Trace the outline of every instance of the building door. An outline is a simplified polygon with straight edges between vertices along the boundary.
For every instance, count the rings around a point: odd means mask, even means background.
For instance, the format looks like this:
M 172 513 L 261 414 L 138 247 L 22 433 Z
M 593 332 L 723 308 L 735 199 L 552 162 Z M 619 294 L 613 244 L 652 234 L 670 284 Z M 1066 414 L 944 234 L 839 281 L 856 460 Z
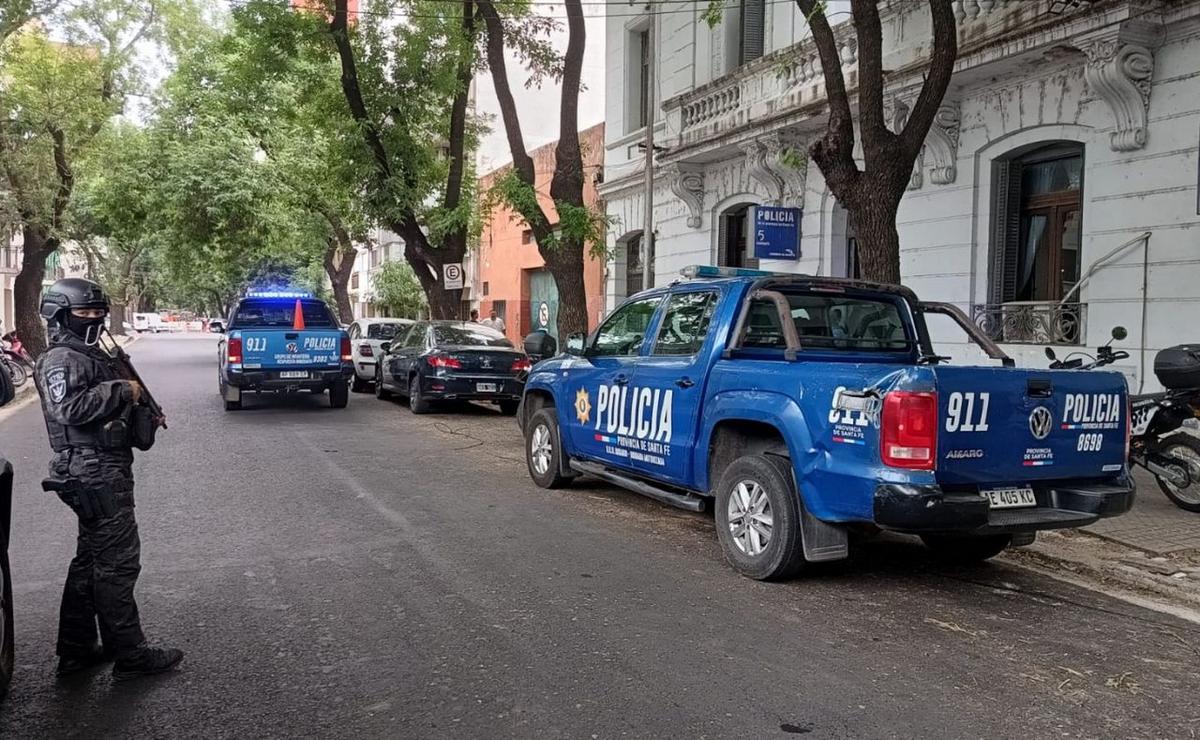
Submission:
M 749 203 L 730 208 L 722 214 L 719 224 L 717 260 L 720 266 L 747 268 L 758 268 L 758 260 L 754 257 L 753 243 L 750 239 Z
M 529 331 L 545 330 L 558 341 L 557 328 L 558 296 L 557 286 L 550 272 L 544 269 L 529 272 L 529 294 L 530 298 L 529 309 L 530 324 Z

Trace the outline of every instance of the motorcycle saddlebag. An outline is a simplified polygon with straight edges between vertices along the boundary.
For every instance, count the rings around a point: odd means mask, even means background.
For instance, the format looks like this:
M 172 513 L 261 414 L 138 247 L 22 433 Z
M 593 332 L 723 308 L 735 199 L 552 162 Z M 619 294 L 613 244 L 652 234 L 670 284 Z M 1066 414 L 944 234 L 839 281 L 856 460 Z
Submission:
M 1168 389 L 1200 388 L 1200 344 L 1191 344 L 1187 345 L 1178 345 L 1161 350 L 1155 357 L 1154 369 L 1156 377 L 1163 386 Z

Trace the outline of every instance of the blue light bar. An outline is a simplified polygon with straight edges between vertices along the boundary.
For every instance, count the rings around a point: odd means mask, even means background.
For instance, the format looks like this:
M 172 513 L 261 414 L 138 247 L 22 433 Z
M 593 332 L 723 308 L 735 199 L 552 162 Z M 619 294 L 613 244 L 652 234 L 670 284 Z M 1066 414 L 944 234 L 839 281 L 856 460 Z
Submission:
M 774 272 L 744 268 L 725 267 L 706 265 L 694 265 L 683 268 L 680 273 L 683 277 L 689 279 L 721 278 L 736 277 L 762 277 L 782 274 Z
M 251 291 L 246 293 L 246 297 L 251 298 L 313 298 L 312 294 L 307 292 L 281 291 Z

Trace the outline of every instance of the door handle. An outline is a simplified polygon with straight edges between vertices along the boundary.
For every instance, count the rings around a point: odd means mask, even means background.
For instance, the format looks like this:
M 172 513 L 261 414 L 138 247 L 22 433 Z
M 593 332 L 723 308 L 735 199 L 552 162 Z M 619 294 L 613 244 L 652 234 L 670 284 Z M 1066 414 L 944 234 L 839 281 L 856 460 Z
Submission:
M 685 389 L 692 387 L 696 384 L 689 377 L 681 377 L 674 382 L 679 387 Z
M 613 380 L 614 384 L 619 385 L 625 385 L 629 382 L 629 378 L 626 374 L 622 373 L 615 376 Z

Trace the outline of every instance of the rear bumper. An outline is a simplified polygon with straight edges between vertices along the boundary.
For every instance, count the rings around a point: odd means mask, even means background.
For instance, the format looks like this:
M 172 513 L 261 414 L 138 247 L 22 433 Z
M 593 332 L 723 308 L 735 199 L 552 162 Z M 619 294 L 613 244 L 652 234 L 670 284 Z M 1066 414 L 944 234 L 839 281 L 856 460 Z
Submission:
M 947 492 L 936 486 L 917 486 L 898 484 L 881 484 L 876 489 L 874 500 L 874 518 L 877 526 L 895 531 L 916 533 L 1000 534 L 1086 526 L 1100 519 L 1125 514 L 1133 505 L 1135 488 L 1132 478 L 1127 474 L 1121 478 L 1097 482 L 1050 482 L 1033 485 L 1037 507 L 1005 509 L 990 509 L 986 500 L 977 492 Z
M 422 394 L 433 400 L 519 401 L 523 393 L 524 383 L 512 377 L 476 376 L 463 377 L 451 376 L 422 377 Z M 479 390 L 481 384 L 489 384 L 495 387 L 494 391 Z
M 224 371 L 224 380 L 227 385 L 245 390 L 322 389 L 335 382 L 346 382 L 354 373 L 354 367 L 349 363 L 345 363 L 337 368 L 295 368 L 307 371 L 310 377 L 302 379 L 286 379 L 279 377 L 281 370 L 241 371 L 229 369 Z
M 372 360 L 357 360 L 354 364 L 354 372 L 360 379 L 374 381 L 376 370 L 376 361 Z

